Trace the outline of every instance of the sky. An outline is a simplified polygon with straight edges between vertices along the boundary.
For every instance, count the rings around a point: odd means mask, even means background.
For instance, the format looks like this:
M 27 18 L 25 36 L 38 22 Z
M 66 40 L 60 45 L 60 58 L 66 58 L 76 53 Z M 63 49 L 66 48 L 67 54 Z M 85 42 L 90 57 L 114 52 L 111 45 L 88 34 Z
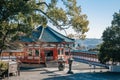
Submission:
M 120 8 L 120 0 L 77 0 L 77 4 L 80 5 L 81 5 L 82 11 L 82 13 L 85 13 L 88 17 L 89 22 L 89 26 L 87 26 L 91 29 L 87 32 L 87 38 L 101 38 L 103 32 L 107 27 L 111 25 L 111 22 L 113 18 L 113 14 L 116 12 L 119 12 Z
M 120 8 L 120 0 L 77 0 L 77 5 L 81 6 L 82 12 L 82 14 L 86 14 L 88 17 L 87 19 L 89 20 L 89 24 L 88 27 L 90 28 L 88 32 L 85 34 L 87 35 L 86 38 L 96 38 L 100 39 L 104 30 L 109 26 L 111 25 L 111 22 L 113 18 L 113 14 L 116 12 L 119 12 Z M 72 29 L 68 29 L 67 32 L 68 34 L 73 33 L 74 33 Z M 65 34 L 63 31 L 61 33 Z

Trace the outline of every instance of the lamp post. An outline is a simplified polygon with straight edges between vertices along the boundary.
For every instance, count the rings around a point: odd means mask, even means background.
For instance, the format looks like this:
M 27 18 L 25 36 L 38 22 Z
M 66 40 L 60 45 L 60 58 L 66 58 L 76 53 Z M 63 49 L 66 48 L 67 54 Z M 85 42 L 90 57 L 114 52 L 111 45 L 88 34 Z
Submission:
M 73 74 L 72 70 L 72 66 L 73 58 L 71 56 L 68 60 L 69 68 L 69 72 L 68 70 L 67 74 Z

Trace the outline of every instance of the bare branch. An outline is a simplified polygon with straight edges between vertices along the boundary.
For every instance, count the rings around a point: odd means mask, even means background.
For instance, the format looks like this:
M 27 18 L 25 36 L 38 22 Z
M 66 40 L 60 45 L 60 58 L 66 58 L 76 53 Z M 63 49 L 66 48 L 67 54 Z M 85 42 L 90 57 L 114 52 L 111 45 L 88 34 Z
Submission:
M 48 7 L 49 7 L 47 3 L 45 2 L 40 2 L 36 4 L 39 5 L 44 4 Z

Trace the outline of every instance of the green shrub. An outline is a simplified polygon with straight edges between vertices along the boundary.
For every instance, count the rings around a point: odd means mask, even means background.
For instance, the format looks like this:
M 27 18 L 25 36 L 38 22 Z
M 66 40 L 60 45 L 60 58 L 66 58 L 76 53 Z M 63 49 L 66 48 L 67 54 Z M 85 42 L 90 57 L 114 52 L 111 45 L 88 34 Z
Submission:
M 8 68 L 8 63 L 3 61 L 0 61 L 0 70 L 7 70 Z

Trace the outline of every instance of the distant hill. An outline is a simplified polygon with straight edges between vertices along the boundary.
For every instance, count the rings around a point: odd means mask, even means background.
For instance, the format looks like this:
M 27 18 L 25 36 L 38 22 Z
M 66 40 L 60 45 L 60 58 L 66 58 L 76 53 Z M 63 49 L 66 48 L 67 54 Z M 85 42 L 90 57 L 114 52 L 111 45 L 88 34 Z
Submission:
M 102 39 L 89 38 L 84 39 L 86 40 L 76 40 L 75 45 L 76 43 L 76 47 L 79 43 L 80 46 L 85 46 L 87 49 L 94 48 L 99 44 L 101 44 L 103 42 Z

